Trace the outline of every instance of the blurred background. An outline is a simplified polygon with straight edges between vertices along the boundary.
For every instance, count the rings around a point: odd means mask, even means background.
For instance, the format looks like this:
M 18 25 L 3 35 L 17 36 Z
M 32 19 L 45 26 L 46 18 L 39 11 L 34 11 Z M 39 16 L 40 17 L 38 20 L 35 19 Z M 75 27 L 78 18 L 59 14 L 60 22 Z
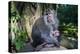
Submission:
M 11 48 L 11 51 L 19 51 L 24 48 L 25 48 L 25 44 L 29 42 L 30 42 L 31 38 L 31 33 L 32 27 L 37 18 L 38 18 L 43 15 L 44 11 L 49 8 L 51 9 L 55 9 L 53 10 L 57 11 L 57 16 L 59 20 L 60 24 L 59 23 L 59 28 L 61 35 L 61 46 L 63 46 L 68 49 L 77 49 L 78 47 L 78 5 L 61 4 L 57 4 L 43 3 L 26 2 L 13 1 L 9 2 L 9 16 L 8 21 L 9 25 L 8 23 L 9 27 L 8 26 L 9 32 L 8 31 L 9 36 L 9 52 Z M 28 47 L 27 45 L 26 47 Z

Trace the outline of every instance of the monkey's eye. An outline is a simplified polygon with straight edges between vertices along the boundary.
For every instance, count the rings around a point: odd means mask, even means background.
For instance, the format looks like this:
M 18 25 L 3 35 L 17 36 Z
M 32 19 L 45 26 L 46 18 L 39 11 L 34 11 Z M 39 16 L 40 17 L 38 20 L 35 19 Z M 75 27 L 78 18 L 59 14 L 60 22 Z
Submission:
M 45 14 L 48 15 L 48 13 Z

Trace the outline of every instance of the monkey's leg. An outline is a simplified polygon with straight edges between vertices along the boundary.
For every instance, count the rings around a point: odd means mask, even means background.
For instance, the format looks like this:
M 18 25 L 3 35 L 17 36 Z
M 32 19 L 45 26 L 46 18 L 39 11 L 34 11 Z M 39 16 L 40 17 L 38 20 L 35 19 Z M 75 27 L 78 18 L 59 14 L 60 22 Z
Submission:
M 60 47 L 60 44 L 58 40 L 56 39 L 58 38 L 53 36 L 53 43 L 58 47 Z

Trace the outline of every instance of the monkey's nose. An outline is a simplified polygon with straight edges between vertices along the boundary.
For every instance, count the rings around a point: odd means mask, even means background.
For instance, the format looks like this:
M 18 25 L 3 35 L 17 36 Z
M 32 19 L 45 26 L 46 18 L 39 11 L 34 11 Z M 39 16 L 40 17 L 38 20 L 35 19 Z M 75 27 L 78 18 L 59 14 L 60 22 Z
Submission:
M 49 19 L 51 19 L 51 16 L 48 16 Z

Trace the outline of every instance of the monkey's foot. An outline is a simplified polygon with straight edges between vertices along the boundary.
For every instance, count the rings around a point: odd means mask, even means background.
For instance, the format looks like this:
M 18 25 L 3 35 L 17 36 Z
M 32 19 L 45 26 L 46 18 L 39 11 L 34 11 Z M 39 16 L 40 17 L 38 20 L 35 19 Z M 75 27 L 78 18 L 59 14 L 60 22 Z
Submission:
M 46 48 L 47 46 L 47 48 L 52 47 L 54 47 L 54 44 L 47 44 L 42 47 Z

